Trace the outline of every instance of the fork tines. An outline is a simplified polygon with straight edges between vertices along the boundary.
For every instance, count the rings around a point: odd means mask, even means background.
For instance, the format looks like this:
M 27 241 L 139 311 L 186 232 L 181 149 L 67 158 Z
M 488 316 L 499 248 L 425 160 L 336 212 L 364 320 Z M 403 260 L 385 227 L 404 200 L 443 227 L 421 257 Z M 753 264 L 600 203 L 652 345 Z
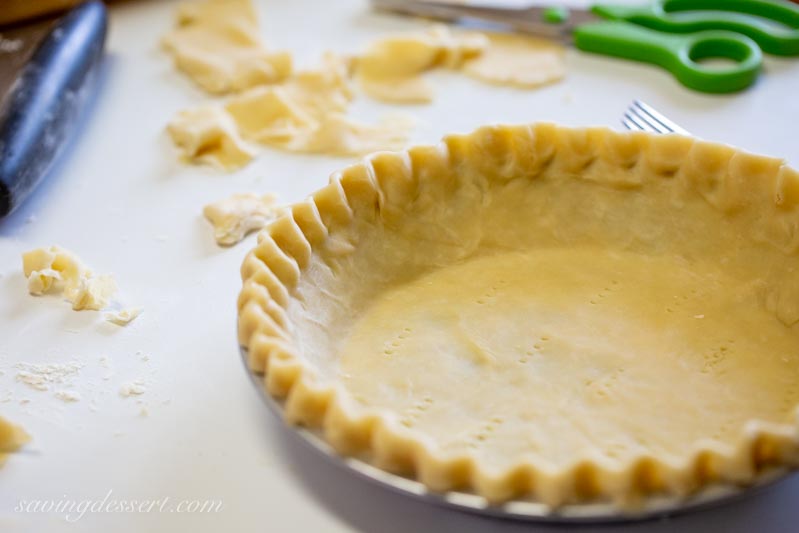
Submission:
M 631 130 L 639 130 L 657 133 L 677 133 L 683 135 L 690 135 L 687 131 L 647 104 L 639 100 L 634 100 L 623 116 L 622 123 L 625 127 Z

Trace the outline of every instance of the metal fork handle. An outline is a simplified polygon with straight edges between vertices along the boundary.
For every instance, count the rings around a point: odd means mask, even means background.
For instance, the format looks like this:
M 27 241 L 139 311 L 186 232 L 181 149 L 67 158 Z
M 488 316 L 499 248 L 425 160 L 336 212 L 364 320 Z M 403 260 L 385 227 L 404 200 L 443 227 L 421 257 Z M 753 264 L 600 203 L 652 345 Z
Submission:
M 536 34 L 542 37 L 561 40 L 569 39 L 574 25 L 574 20 L 581 21 L 584 17 L 576 16 L 571 16 L 568 23 L 549 23 L 544 21 L 543 14 L 546 8 L 531 6 L 522 7 L 455 3 L 418 0 L 371 0 L 372 5 L 378 9 L 408 15 L 426 17 L 448 21 L 457 21 L 463 19 L 474 19 L 499 24 L 519 31 Z
M 371 0 L 372 5 L 377 8 L 410 15 L 425 16 L 437 16 L 450 20 L 456 20 L 460 18 L 474 18 L 502 23 L 508 23 L 514 19 L 523 17 L 529 12 L 528 8 L 487 6 L 483 5 L 476 5 L 442 2 L 430 2 L 422 0 Z

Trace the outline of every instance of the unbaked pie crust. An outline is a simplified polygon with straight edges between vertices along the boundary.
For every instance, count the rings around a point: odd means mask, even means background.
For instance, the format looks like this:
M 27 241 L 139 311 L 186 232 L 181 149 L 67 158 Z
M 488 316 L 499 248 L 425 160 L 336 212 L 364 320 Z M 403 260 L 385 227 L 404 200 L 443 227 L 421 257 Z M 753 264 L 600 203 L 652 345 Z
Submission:
M 264 230 L 241 268 L 244 284 L 239 301 L 239 338 L 252 370 L 263 374 L 268 393 L 284 401 L 288 422 L 318 428 L 339 454 L 357 456 L 385 470 L 413 477 L 435 491 L 468 490 L 497 503 L 515 499 L 536 500 L 553 506 L 597 500 L 628 506 L 654 495 L 686 496 L 714 482 L 747 484 L 769 467 L 794 466 L 799 458 L 799 261 L 799 175 L 782 161 L 691 138 L 615 132 L 602 128 L 575 129 L 543 125 L 485 127 L 469 135 L 451 135 L 437 145 L 376 154 L 331 176 L 330 184 L 294 206 Z

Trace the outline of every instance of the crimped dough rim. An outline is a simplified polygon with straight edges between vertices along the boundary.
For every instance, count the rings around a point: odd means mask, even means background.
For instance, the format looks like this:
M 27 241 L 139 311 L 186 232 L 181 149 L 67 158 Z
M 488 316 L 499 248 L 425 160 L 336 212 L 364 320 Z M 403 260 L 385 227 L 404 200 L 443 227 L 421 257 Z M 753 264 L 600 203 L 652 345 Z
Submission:
M 619 133 L 603 128 L 566 128 L 548 124 L 484 127 L 471 134 L 447 136 L 437 146 L 423 146 L 396 153 L 380 152 L 331 176 L 330 184 L 293 206 L 259 235 L 258 244 L 245 258 L 241 271 L 243 286 L 239 299 L 239 343 L 246 349 L 250 370 L 264 374 L 264 385 L 269 395 L 284 400 L 287 421 L 320 429 L 325 438 L 340 454 L 357 456 L 378 467 L 414 477 L 434 491 L 468 490 L 497 503 L 519 498 L 536 500 L 551 506 L 592 501 L 610 501 L 626 507 L 652 494 L 686 496 L 709 484 L 719 482 L 749 484 L 766 468 L 777 466 L 795 467 L 799 462 L 799 405 L 792 425 L 749 420 L 736 441 L 722 445 L 707 438 L 693 443 L 684 461 L 648 454 L 619 467 L 599 455 L 577 458 L 570 466 L 558 469 L 526 459 L 500 472 L 489 470 L 473 454 L 444 454 L 424 435 L 401 425 L 395 412 L 360 406 L 340 384 L 321 377 L 314 365 L 299 353 L 286 309 L 315 252 L 337 246 L 336 233 L 354 224 L 363 209 L 389 216 L 392 197 L 407 194 L 408 175 L 417 180 L 435 180 L 435 165 L 454 167 L 489 165 L 497 180 L 530 179 L 549 171 L 595 181 L 605 174 L 623 177 L 633 173 L 644 180 L 675 179 L 684 182 L 720 211 L 753 209 L 763 218 L 778 222 L 764 226 L 761 238 L 784 253 L 794 255 L 799 246 L 799 174 L 780 160 L 751 154 L 726 146 L 675 135 L 660 136 L 642 133 Z M 790 308 L 783 312 L 792 324 L 796 321 Z

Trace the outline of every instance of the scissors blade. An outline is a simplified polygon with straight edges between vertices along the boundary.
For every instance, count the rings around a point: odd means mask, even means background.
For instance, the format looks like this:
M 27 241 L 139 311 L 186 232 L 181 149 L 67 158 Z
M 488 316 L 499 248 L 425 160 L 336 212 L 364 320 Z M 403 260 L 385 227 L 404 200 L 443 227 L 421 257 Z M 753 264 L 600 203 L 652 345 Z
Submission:
M 508 7 L 421 0 L 371 0 L 372 5 L 379 10 L 452 22 L 471 19 L 494 23 L 509 27 L 515 30 L 570 43 L 572 30 L 580 25 L 601 20 L 601 18 L 586 9 L 568 9 L 569 16 L 564 22 L 547 22 L 545 16 L 549 6 Z

